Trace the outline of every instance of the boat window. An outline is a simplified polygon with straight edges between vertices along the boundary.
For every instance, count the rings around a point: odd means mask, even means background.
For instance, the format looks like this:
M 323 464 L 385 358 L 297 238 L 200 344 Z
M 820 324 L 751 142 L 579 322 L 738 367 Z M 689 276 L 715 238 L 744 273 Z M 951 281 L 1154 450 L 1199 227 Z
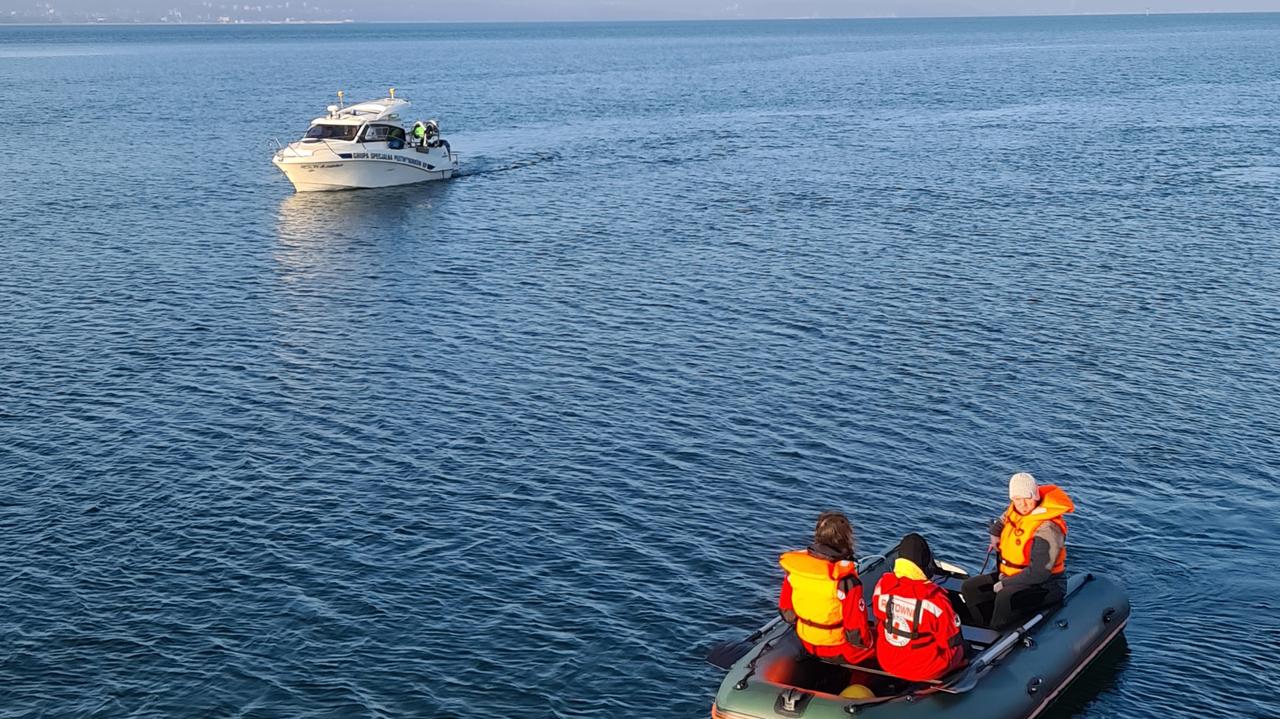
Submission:
M 327 139 L 344 140 L 350 141 L 355 139 L 358 126 L 354 125 L 339 125 L 317 124 L 311 126 L 306 133 L 305 138 L 319 140 Z
M 368 125 L 365 130 L 362 142 L 379 142 L 386 141 L 391 138 L 398 138 L 403 140 L 405 136 L 403 128 L 387 125 Z

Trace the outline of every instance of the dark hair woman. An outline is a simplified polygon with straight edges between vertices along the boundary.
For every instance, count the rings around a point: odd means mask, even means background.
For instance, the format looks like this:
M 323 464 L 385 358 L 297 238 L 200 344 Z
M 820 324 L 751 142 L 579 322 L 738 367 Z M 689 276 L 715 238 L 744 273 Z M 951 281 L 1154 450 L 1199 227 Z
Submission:
M 853 560 L 856 546 L 853 529 L 847 517 L 843 513 L 835 511 L 828 511 L 820 514 L 814 531 L 813 544 L 812 548 L 820 548 L 825 553 L 840 559 Z
M 815 656 L 856 664 L 874 655 L 863 589 L 854 561 L 855 537 L 851 523 L 843 513 L 830 511 L 820 514 L 815 528 L 813 542 L 807 549 L 788 552 L 780 557 L 779 563 L 787 573 L 780 592 L 779 609 L 784 620 L 793 625 L 805 649 Z

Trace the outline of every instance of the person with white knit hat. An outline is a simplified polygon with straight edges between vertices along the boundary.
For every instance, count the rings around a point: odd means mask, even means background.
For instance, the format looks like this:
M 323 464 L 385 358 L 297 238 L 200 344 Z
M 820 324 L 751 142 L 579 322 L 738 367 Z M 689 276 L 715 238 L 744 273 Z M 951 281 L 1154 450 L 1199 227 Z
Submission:
M 1000 630 L 1012 625 L 1039 608 L 1061 601 L 1065 593 L 1066 525 L 1063 515 L 1074 511 L 1074 503 L 1062 489 L 1053 485 L 1039 485 L 1034 476 L 1026 471 L 1011 475 L 1008 483 L 1010 504 L 1002 516 L 990 525 L 991 540 L 987 552 L 997 551 L 997 571 L 969 578 L 962 586 L 962 594 L 971 624 Z

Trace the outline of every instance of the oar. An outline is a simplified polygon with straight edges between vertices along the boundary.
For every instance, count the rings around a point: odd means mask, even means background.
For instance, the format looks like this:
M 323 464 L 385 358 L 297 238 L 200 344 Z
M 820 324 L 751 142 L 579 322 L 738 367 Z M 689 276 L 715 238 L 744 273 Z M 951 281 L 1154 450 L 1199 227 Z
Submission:
M 724 640 L 712 646 L 706 658 L 707 662 L 723 670 L 727 670 L 750 651 L 761 637 L 781 621 L 781 616 L 775 618 L 742 640 Z

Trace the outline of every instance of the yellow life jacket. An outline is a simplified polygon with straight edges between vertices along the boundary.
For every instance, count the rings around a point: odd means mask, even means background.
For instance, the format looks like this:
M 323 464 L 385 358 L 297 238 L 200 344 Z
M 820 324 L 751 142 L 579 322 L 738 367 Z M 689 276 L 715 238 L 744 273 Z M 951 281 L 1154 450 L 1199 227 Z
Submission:
M 844 630 L 842 601 L 845 595 L 840 587 L 841 580 L 851 576 L 857 578 L 855 562 L 849 560 L 829 561 L 814 556 L 803 550 L 784 553 L 778 562 L 787 573 L 792 592 L 791 597 L 793 609 L 797 616 L 796 631 L 800 639 L 816 646 L 836 646 L 846 643 Z
M 999 571 L 1003 577 L 1013 576 L 1030 566 L 1031 548 L 1036 531 L 1044 522 L 1050 522 L 1057 526 L 1063 534 L 1064 542 L 1051 571 L 1055 576 L 1065 571 L 1066 548 L 1065 543 L 1067 528 L 1063 515 L 1074 511 L 1074 504 L 1068 495 L 1059 487 L 1052 485 L 1039 486 L 1039 504 L 1031 513 L 1024 515 L 1018 513 L 1011 503 L 1003 517 L 1003 526 L 999 541 Z

